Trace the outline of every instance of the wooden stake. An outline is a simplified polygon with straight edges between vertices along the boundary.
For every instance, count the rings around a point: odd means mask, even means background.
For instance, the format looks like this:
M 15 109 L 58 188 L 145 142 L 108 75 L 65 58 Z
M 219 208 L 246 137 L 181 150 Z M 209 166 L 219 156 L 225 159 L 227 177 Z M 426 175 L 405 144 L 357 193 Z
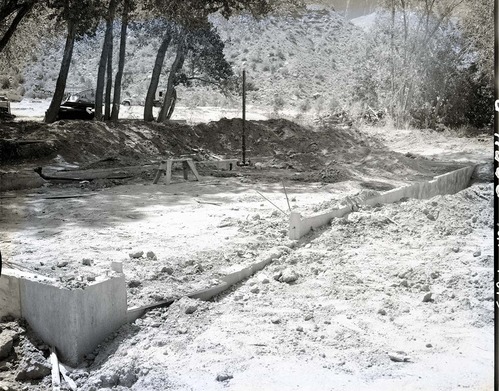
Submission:
M 60 372 L 59 363 L 56 352 L 54 347 L 50 347 L 51 354 L 50 355 L 50 359 L 52 366 L 52 372 L 51 370 L 52 378 L 52 387 L 53 391 L 59 391 L 60 389 Z
M 63 364 L 59 364 L 60 371 L 64 379 L 67 383 L 71 389 L 71 390 L 76 391 L 77 391 L 77 386 L 75 382 L 70 378 L 68 372 L 66 368 Z
M 284 183 L 284 181 L 282 181 L 283 188 L 285 193 L 286 198 L 289 210 L 291 213 L 291 208 L 287 193 Z

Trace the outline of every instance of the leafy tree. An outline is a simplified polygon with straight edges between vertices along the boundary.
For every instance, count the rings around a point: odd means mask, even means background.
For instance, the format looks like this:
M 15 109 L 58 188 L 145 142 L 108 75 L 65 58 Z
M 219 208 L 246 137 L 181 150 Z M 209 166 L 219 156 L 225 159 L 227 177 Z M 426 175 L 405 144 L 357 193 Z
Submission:
M 482 72 L 492 78 L 494 71 L 494 5 L 492 1 L 486 0 L 466 0 L 464 4 L 465 6 L 460 19 L 460 24 L 464 32 L 464 36 L 469 42 L 473 51 L 477 55 L 476 62 Z
M 155 13 L 163 16 L 168 19 L 171 23 L 182 26 L 179 32 L 186 32 L 190 30 L 204 25 L 209 15 L 216 12 L 220 12 L 223 16 L 227 18 L 236 13 L 248 11 L 255 15 L 264 15 L 274 10 L 279 10 L 290 5 L 302 4 L 295 0 L 193 0 L 185 1 L 163 0 L 146 0 L 146 7 Z M 158 51 L 145 102 L 144 113 L 144 120 L 151 121 L 154 119 L 152 111 L 154 99 L 159 82 L 159 78 L 167 49 L 172 39 L 172 31 L 167 31 Z M 161 111 L 160 120 L 166 119 L 169 108 L 167 107 Z M 181 61 L 182 56 L 177 49 L 178 59 L 177 64 Z
M 38 3 L 34 0 L 0 0 L 0 53 L 3 51 L 14 34 L 20 24 L 35 6 Z
M 95 31 L 102 10 L 100 2 L 96 0 L 50 0 L 46 2 L 48 6 L 53 12 L 53 16 L 57 22 L 65 25 L 66 29 L 66 40 L 60 69 L 53 97 L 49 107 L 45 115 L 45 122 L 50 123 L 55 121 L 63 98 L 70 66 L 75 40 L 80 38 L 87 34 Z
M 110 95 L 112 80 L 112 63 L 113 41 L 113 23 L 119 0 L 109 0 L 106 5 L 105 17 L 106 25 L 105 36 L 98 69 L 97 84 L 95 94 L 95 119 L 100 120 L 102 119 L 102 110 L 106 72 L 106 66 L 107 68 L 107 73 L 108 77 L 107 82 L 108 85 L 106 91 L 106 114 L 105 119 L 110 119 Z
M 125 64 L 126 46 L 127 32 L 129 20 L 131 12 L 135 9 L 136 5 L 134 0 L 124 0 L 122 6 L 121 26 L 120 39 L 119 59 L 118 68 L 115 78 L 114 87 L 113 104 L 112 108 L 111 119 L 115 121 L 118 120 L 121 98 L 121 90 L 122 80 L 124 69 Z
M 174 26 L 168 23 L 164 23 L 164 34 L 156 56 L 155 63 L 151 75 L 151 79 L 146 96 L 144 108 L 144 121 L 154 121 L 153 111 L 153 107 L 156 93 L 163 65 L 164 60 L 174 32 Z
M 204 25 L 180 34 L 177 46 L 177 52 L 169 73 L 166 93 L 161 110 L 158 117 L 159 122 L 171 118 L 174 110 L 177 93 L 175 87 L 180 84 L 189 86 L 193 83 L 209 84 L 214 85 L 223 90 L 227 90 L 230 85 L 230 80 L 233 76 L 233 72 L 230 64 L 226 61 L 223 50 L 224 44 L 217 32 L 208 22 Z M 187 69 L 183 70 L 184 62 Z
M 23 83 L 22 71 L 27 61 L 36 56 L 41 47 L 41 42 L 48 36 L 56 31 L 53 21 L 49 17 L 49 13 L 45 3 L 40 1 L 35 3 L 31 9 L 19 22 L 15 27 L 11 22 L 16 17 L 15 13 L 10 15 L 7 19 L 0 21 L 0 40 L 2 40 L 0 55 L 0 73 L 10 78 L 13 82 L 11 85 L 11 93 L 18 97 L 23 95 L 23 87 L 19 84 Z M 0 0 L 1 12 L 5 12 L 5 8 L 7 1 Z M 4 34 L 9 29 L 10 33 Z
M 355 99 L 370 107 L 377 109 L 387 108 L 389 112 L 398 123 L 412 123 L 418 126 L 436 127 L 438 123 L 455 126 L 465 123 L 485 123 L 486 115 L 471 115 L 473 105 L 482 107 L 490 91 L 476 67 L 472 46 L 463 34 L 460 25 L 455 23 L 455 17 L 462 14 L 463 0 L 443 0 L 438 2 L 431 0 L 389 0 L 385 2 L 386 11 L 378 15 L 375 26 L 370 35 L 364 61 L 358 67 L 356 74 L 357 87 Z M 464 94 L 463 89 L 476 92 Z
M 183 34 L 179 34 L 177 45 L 176 55 L 171 67 L 167 84 L 167 88 L 160 112 L 158 116 L 158 122 L 163 122 L 171 117 L 177 96 L 175 87 L 178 83 L 178 75 L 182 69 L 183 65 L 184 65 L 186 53 L 188 49 L 187 44 L 187 39 Z

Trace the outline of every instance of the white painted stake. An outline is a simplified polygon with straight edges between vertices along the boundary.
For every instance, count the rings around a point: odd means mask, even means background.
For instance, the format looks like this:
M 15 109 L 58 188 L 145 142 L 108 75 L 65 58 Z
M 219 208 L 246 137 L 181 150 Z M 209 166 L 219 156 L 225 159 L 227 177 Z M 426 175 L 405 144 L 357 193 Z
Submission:
M 60 371 L 64 379 L 67 383 L 71 389 L 71 390 L 76 391 L 77 391 L 77 386 L 75 382 L 69 377 L 68 372 L 65 366 L 61 363 L 62 364 L 59 364 Z
M 50 355 L 50 359 L 52 366 L 52 372 L 51 370 L 52 378 L 52 387 L 53 391 L 59 391 L 60 389 L 60 374 L 59 363 L 56 352 L 54 347 L 50 347 L 51 354 Z

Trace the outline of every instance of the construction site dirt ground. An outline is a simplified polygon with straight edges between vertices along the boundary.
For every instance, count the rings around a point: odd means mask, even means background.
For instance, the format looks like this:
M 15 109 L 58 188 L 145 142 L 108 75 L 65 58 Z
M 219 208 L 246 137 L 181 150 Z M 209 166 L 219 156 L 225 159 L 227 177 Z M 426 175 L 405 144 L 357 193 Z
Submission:
M 282 182 L 283 178 L 290 208 L 308 214 L 346 202 L 345 198 L 382 191 L 473 163 L 491 161 L 492 135 L 468 138 L 432 132 L 366 128 L 351 135 L 345 130 L 341 139 L 357 146 L 357 161 L 345 146 L 336 146 L 334 160 L 317 145 L 311 151 L 299 151 L 300 137 L 292 154 L 268 151 L 260 166 L 222 172 L 205 172 L 201 182 L 184 181 L 176 171 L 172 185 L 152 184 L 153 171 L 125 181 L 104 180 L 67 185 L 48 184 L 38 189 L 10 191 L 0 195 L 1 250 L 9 266 L 56 278 L 61 286 L 76 288 L 109 271 L 111 261 L 121 261 L 128 284 L 129 307 L 178 298 L 170 307 L 155 309 L 113 334 L 69 374 L 82 390 L 114 389 L 119 390 L 294 390 L 487 390 L 493 387 L 493 183 L 479 182 L 457 194 L 361 209 L 298 241 L 288 240 L 288 204 Z M 14 380 L 31 354 L 48 354 L 47 346 L 24 332 L 25 324 L 3 323 L 3 328 L 17 329 L 16 354 L 0 363 L 0 385 L 11 389 L 44 390 L 50 387 L 50 376 L 31 382 Z M 181 296 L 218 283 L 221 276 L 249 264 L 266 251 L 276 252 L 275 262 L 210 302 L 199 302 Z M 64 144 L 54 143 L 49 162 L 38 157 L 37 164 L 68 162 L 78 153 L 63 156 Z M 283 133 L 288 141 L 300 131 L 286 123 Z M 129 153 L 121 157 L 128 163 L 145 163 Z M 110 160 L 94 151 L 93 160 L 103 165 Z M 411 137 L 411 150 L 403 150 L 406 137 Z M 80 158 L 81 166 L 99 167 Z M 142 129 L 143 140 L 152 138 Z M 357 145 L 364 137 L 367 145 Z M 313 162 L 303 157 L 311 153 Z

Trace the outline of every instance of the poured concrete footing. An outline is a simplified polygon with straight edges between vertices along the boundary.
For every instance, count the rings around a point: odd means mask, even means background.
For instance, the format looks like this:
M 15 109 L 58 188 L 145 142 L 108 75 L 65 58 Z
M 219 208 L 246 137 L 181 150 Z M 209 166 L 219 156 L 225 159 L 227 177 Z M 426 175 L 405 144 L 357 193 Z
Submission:
M 438 195 L 453 194 L 466 188 L 469 184 L 476 166 L 469 166 L 452 172 L 437 176 L 432 180 L 424 182 L 420 182 L 394 189 L 368 199 L 359 204 L 373 206 L 377 204 L 383 204 L 396 202 L 404 198 L 426 199 L 434 197 Z M 334 218 L 342 217 L 354 210 L 349 206 L 343 208 L 333 210 L 328 212 L 307 217 L 302 216 L 296 212 L 292 212 L 290 216 L 288 235 L 290 239 L 297 240 L 311 231 L 327 224 Z
M 0 316 L 8 315 L 25 318 L 33 330 L 45 343 L 55 347 L 62 361 L 75 366 L 82 360 L 84 355 L 94 350 L 96 346 L 123 324 L 127 322 L 127 303 L 125 278 L 123 274 L 110 277 L 103 277 L 82 289 L 69 289 L 57 287 L 49 280 L 42 282 L 13 270 L 6 269 L 0 278 Z
M 220 284 L 188 294 L 186 296 L 193 299 L 198 299 L 203 301 L 207 301 L 222 293 L 234 285 L 250 277 L 257 272 L 261 270 L 266 266 L 282 255 L 283 251 L 275 248 L 265 252 L 258 258 L 256 262 L 246 267 L 242 268 L 237 271 L 228 274 L 221 278 L 222 282 Z M 128 311 L 128 322 L 132 322 L 143 315 L 148 310 L 154 308 L 167 306 L 173 303 L 174 300 L 170 300 L 139 307 L 130 308 Z

